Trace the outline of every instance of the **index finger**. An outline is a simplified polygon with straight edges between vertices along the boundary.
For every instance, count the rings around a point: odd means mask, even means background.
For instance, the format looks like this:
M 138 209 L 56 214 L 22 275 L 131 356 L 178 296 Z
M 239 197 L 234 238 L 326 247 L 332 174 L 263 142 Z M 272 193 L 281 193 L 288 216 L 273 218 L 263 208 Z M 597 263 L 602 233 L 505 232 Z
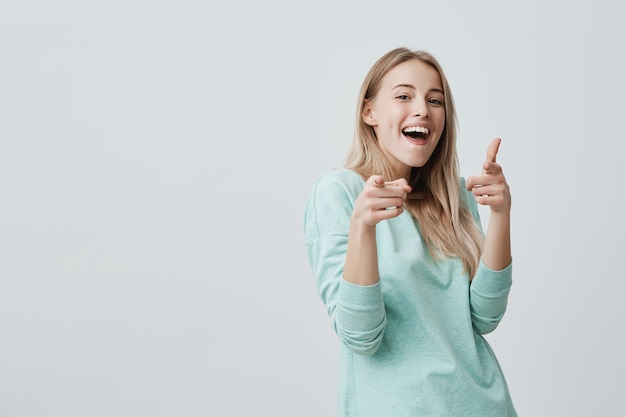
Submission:
M 487 156 L 486 158 L 487 162 L 496 162 L 496 156 L 501 142 L 501 138 L 495 138 L 491 143 L 488 148 L 487 152 Z
M 401 178 L 394 180 L 385 182 L 386 185 L 403 186 L 408 185 L 408 183 L 405 178 Z
M 393 181 L 385 182 L 385 185 L 389 185 L 401 188 L 402 189 L 406 192 L 410 192 L 412 188 L 404 178 L 403 178 L 398 179 Z

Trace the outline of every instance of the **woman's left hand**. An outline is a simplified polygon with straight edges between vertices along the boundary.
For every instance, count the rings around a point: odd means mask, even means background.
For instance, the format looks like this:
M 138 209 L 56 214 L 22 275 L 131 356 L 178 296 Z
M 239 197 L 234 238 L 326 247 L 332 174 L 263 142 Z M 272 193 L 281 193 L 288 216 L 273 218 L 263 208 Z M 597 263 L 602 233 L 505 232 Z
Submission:
M 472 192 L 478 204 L 489 206 L 494 213 L 509 213 L 511 206 L 511 197 L 509 187 L 503 174 L 502 167 L 496 163 L 496 156 L 501 142 L 501 138 L 495 138 L 488 147 L 486 160 L 483 164 L 483 168 L 482 175 L 470 176 L 466 182 L 467 189 Z

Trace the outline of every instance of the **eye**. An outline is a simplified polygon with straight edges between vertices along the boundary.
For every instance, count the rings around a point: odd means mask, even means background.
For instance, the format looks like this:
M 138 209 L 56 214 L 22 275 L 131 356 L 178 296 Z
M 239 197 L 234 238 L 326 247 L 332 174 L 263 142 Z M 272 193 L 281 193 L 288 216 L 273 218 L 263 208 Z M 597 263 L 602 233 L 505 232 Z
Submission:
M 395 97 L 397 98 L 397 99 L 402 101 L 406 101 L 410 100 L 410 96 L 409 96 L 405 94 L 401 94 Z
M 439 106 L 443 105 L 443 101 L 439 99 L 435 98 L 431 98 L 427 101 L 431 104 Z

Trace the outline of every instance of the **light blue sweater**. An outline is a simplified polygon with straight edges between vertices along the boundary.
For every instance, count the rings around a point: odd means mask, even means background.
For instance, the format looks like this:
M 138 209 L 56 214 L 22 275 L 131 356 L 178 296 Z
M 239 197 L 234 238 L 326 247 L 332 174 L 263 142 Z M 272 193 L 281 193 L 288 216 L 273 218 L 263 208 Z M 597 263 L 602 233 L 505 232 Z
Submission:
M 363 179 L 352 171 L 343 169 L 330 172 L 320 177 L 311 192 L 305 208 L 304 223 L 307 253 L 321 299 L 326 306 L 335 330 L 340 340 L 339 399 L 339 416 L 344 417 L 411 417 L 415 416 L 460 417 L 509 417 L 516 416 L 504 377 L 494 354 L 482 335 L 494 330 L 504 314 L 512 281 L 511 265 L 500 271 L 491 270 L 481 263 L 472 283 L 458 258 L 452 258 L 434 263 L 421 237 L 419 225 L 407 211 L 395 218 L 378 223 L 376 230 L 380 281 L 373 286 L 360 286 L 349 283 L 342 278 L 350 219 L 355 200 L 365 185 Z M 480 222 L 475 201 L 469 192 L 463 191 L 464 198 L 476 220 Z

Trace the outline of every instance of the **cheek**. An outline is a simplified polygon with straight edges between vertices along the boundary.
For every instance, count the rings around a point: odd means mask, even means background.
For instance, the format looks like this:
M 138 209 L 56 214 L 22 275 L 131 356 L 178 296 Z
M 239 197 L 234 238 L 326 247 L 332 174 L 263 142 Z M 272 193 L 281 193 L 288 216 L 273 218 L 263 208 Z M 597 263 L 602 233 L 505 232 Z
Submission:
M 392 117 L 398 119 L 403 119 L 407 117 L 410 113 L 409 109 L 406 105 L 400 104 L 396 104 L 398 105 L 393 105 L 389 107 L 388 114 Z
M 380 129 L 387 131 L 391 130 L 397 126 L 397 117 L 391 112 L 387 112 L 382 116 L 384 117 L 379 118 L 379 125 Z
M 441 127 L 442 132 L 445 126 L 445 119 L 446 117 L 445 110 L 442 110 L 438 115 L 437 113 L 438 123 Z
M 386 117 L 389 126 L 396 128 L 402 124 L 406 118 L 405 112 L 400 108 L 392 108 L 387 112 Z

